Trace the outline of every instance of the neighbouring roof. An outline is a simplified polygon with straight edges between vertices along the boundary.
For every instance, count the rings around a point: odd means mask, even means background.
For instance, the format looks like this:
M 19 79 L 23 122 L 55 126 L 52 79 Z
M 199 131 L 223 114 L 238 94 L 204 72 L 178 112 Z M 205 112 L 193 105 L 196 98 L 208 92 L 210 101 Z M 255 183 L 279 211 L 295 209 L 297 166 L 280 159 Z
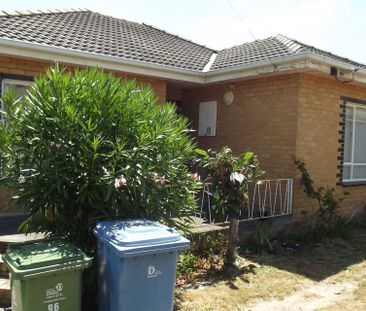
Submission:
M 0 12 L 0 39 L 7 39 L 27 43 L 89 53 L 97 55 L 111 56 L 122 59 L 186 70 L 193 72 L 211 72 L 264 62 L 271 62 L 282 58 L 304 54 L 310 54 L 346 64 L 354 68 L 366 69 L 366 65 L 350 60 L 296 41 L 281 35 L 236 46 L 218 51 L 214 50 L 148 25 L 129 21 L 122 19 L 104 15 L 87 10 L 74 10 L 58 11 L 18 12 L 12 13 Z
M 215 70 L 250 64 L 258 62 L 267 61 L 281 57 L 305 54 L 309 53 L 325 57 L 333 60 L 342 62 L 357 68 L 361 68 L 366 69 L 366 65 L 335 55 L 331 53 L 305 44 L 282 35 L 279 35 L 269 38 L 239 45 L 219 51 L 215 60 L 211 67 L 211 70 Z
M 104 15 L 87 10 L 73 10 L 71 11 L 29 12 L 15 12 L 15 14 L 9 14 L 5 12 L 0 16 L 0 38 L 9 39 L 38 44 L 117 57 L 125 59 L 157 64 L 201 72 L 209 60 L 214 50 L 192 42 L 145 24 L 142 24 Z

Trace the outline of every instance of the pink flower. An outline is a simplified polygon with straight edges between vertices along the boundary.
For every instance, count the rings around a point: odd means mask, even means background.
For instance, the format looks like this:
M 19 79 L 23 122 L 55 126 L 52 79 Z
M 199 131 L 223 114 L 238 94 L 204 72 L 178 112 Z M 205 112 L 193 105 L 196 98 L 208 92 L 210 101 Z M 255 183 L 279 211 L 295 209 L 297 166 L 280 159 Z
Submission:
M 126 186 L 127 186 L 127 180 L 122 176 L 118 178 L 115 178 L 114 187 L 117 189 L 122 188 Z
M 165 185 L 167 181 L 165 177 L 166 176 L 159 177 L 158 173 L 156 172 L 152 172 L 151 174 L 153 179 L 155 182 L 156 183 L 161 185 Z

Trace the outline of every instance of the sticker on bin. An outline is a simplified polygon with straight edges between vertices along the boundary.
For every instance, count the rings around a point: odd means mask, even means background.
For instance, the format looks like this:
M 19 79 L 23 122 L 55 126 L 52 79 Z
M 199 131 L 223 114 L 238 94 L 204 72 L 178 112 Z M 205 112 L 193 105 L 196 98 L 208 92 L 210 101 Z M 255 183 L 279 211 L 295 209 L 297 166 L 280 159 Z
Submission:
M 46 299 L 53 299 L 58 298 L 63 296 L 63 292 L 62 294 L 63 289 L 63 285 L 62 283 L 58 283 L 54 288 L 46 289 Z
M 147 277 L 150 278 L 155 278 L 162 274 L 162 272 L 156 269 L 157 268 L 153 265 L 149 265 L 151 266 L 148 266 L 147 271 Z
M 54 311 L 58 311 L 59 309 L 59 305 L 58 301 L 65 300 L 66 298 L 63 293 L 64 286 L 63 283 L 57 283 L 54 287 L 46 289 L 45 292 L 46 299 L 43 303 L 48 305 L 48 309 L 46 310 Z

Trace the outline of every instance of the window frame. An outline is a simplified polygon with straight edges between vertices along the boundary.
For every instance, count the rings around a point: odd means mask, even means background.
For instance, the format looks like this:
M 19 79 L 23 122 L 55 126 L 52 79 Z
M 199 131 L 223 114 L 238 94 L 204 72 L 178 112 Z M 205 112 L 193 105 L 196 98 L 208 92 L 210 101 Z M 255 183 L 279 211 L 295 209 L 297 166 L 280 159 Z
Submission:
M 355 132 L 356 126 L 356 122 L 361 122 L 366 123 L 366 121 L 357 120 L 356 115 L 357 108 L 362 109 L 366 111 L 366 106 L 362 104 L 357 103 L 350 101 L 345 102 L 346 110 L 348 109 L 346 108 L 352 108 L 352 119 L 348 118 L 346 112 L 344 118 L 345 124 L 345 128 L 348 120 L 352 122 L 352 131 L 351 154 L 351 160 L 348 162 L 343 161 L 343 172 L 346 166 L 350 168 L 350 178 L 346 179 L 342 175 L 342 181 L 344 184 L 359 183 L 366 183 L 366 177 L 364 178 L 353 178 L 353 174 L 354 166 L 362 166 L 366 167 L 366 160 L 365 158 L 365 162 L 354 162 L 355 148 L 355 141 L 356 137 Z
M 215 99 L 210 101 L 205 101 L 199 102 L 198 109 L 198 128 L 197 133 L 198 137 L 216 137 L 217 133 L 217 125 L 218 107 L 218 103 Z M 210 118 L 211 123 L 212 121 L 212 131 L 209 135 L 203 128 L 204 124 L 202 124 L 202 120 L 204 119 L 202 113 L 204 104 L 205 105 L 212 105 L 213 107 L 213 113 L 212 118 Z
M 0 76 L 1 82 L 1 92 L 0 96 L 1 98 L 3 97 L 5 93 L 5 89 L 6 85 L 15 85 L 28 86 L 33 85 L 31 84 L 35 82 L 32 80 L 27 80 L 12 78 L 2 78 L 2 80 Z M 2 176 L 3 172 L 3 165 L 1 155 L 0 157 L 0 176 Z M 1 111 L 4 110 L 4 106 L 3 108 L 2 103 L 0 100 L 0 109 Z M 2 122 L 1 118 L 1 114 L 0 117 L 0 122 Z
M 16 85 L 29 86 L 33 83 L 35 82 L 28 80 L 17 79 L 3 78 L 1 82 L 1 96 L 3 96 L 5 92 L 5 86 L 6 84 L 11 85 Z

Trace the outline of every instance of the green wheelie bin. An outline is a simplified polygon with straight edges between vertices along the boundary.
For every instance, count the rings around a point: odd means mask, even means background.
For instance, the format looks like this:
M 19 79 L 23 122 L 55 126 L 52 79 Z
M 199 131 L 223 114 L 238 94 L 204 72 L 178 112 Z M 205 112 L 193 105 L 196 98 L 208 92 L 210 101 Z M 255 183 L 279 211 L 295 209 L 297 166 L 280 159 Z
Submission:
M 7 252 L 2 256 L 11 273 L 12 301 L 12 311 L 80 311 L 81 307 L 81 296 L 82 270 L 88 267 L 91 263 L 91 258 L 87 257 L 79 248 L 68 242 L 56 239 L 51 240 L 43 240 L 9 245 Z

